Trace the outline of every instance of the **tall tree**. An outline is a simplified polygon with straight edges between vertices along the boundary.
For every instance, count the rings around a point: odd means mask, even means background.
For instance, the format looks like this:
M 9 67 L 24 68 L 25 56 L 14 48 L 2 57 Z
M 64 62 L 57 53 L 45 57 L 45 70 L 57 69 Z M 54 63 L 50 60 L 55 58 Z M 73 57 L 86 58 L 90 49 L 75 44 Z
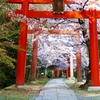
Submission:
M 7 18 L 6 17 L 6 7 L 7 5 L 2 1 L 4 0 L 1 0 L 0 3 L 0 88 L 13 84 L 15 81 L 15 69 L 17 54 L 18 47 L 17 44 L 18 39 L 19 27 L 19 23 L 17 21 L 13 21 Z

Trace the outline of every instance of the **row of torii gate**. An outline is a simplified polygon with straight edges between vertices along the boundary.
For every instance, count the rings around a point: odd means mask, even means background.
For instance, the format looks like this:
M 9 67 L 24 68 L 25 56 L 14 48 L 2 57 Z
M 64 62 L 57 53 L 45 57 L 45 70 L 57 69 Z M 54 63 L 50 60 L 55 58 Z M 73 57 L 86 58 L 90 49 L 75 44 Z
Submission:
M 97 18 L 100 18 L 100 11 L 96 11 L 95 9 L 91 9 L 87 11 L 85 11 L 85 10 L 81 12 L 82 11 L 65 11 L 64 14 L 53 14 L 53 12 L 51 11 L 39 11 L 29 10 L 29 4 L 51 4 L 52 2 L 52 0 L 7 0 L 8 3 L 13 3 L 22 4 L 22 6 L 21 10 L 16 10 L 15 13 L 17 14 L 21 14 L 29 18 L 85 18 L 89 19 L 90 41 L 90 62 L 91 74 L 92 86 L 100 86 L 99 71 L 99 61 L 98 57 L 99 59 L 98 50 L 98 44 L 97 27 Z M 23 49 L 25 50 L 20 50 L 18 53 L 17 65 L 16 76 L 16 85 L 19 86 L 24 85 L 25 72 L 26 60 L 27 37 L 28 31 L 27 21 L 26 23 L 22 22 L 20 22 L 20 29 L 19 46 Z M 72 0 L 65 0 L 63 1 L 67 4 L 74 3 L 70 1 Z M 34 51 L 36 51 L 32 53 L 35 53 L 32 55 L 36 55 L 37 52 L 35 49 L 37 48 L 35 46 L 33 50 Z M 36 68 L 34 69 L 33 67 L 32 71 L 33 75 L 34 75 Z M 34 62 L 33 66 L 34 65 L 36 60 L 36 56 L 34 58 Z

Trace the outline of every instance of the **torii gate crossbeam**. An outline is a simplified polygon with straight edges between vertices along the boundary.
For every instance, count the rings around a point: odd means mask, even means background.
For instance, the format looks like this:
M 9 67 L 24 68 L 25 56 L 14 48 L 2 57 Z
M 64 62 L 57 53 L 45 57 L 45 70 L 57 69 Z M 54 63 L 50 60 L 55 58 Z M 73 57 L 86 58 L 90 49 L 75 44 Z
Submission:
M 90 15 L 90 11 L 85 11 L 81 12 L 77 11 L 70 11 L 72 12 L 65 11 L 65 13 L 61 15 L 62 14 L 53 14 L 52 11 L 38 11 L 28 10 L 28 12 L 26 16 L 29 18 L 87 18 L 92 17 Z M 96 11 L 96 18 L 100 18 L 100 11 Z M 16 12 L 14 13 L 19 14 L 23 14 L 22 10 L 16 10 Z
M 34 4 L 51 4 L 52 2 L 52 0 L 9 0 L 6 2 L 13 3 L 22 3 L 26 1 L 26 2 Z M 63 1 L 68 4 L 72 4 L 75 3 L 70 0 L 65 0 Z
M 29 10 L 29 4 L 48 4 L 52 3 L 52 0 L 7 0 L 7 2 L 12 3 L 18 3 L 22 4 L 22 9 L 20 10 L 16 10 L 15 12 L 16 14 L 20 14 L 24 15 L 29 18 L 87 18 L 89 19 L 90 33 L 90 56 L 91 54 L 90 58 L 91 64 L 90 63 L 91 70 L 91 74 L 92 86 L 98 86 L 100 85 L 99 78 L 99 65 L 98 67 L 99 62 L 98 57 L 99 59 L 98 54 L 98 45 L 97 32 L 97 28 L 96 24 L 97 26 L 96 19 L 99 18 L 100 18 L 100 11 L 92 10 L 92 9 L 88 11 L 78 12 L 77 11 L 73 12 L 65 12 L 65 13 L 61 15 L 62 14 L 58 14 L 54 15 L 52 12 L 48 11 L 39 11 Z M 16 81 L 16 85 L 24 85 L 24 80 L 25 68 L 26 64 L 25 66 L 26 59 L 25 57 L 26 55 L 26 43 L 27 39 L 26 41 L 27 35 L 27 25 L 21 22 L 21 25 L 25 26 L 24 27 L 24 32 L 22 28 L 19 30 L 21 30 L 20 37 L 19 41 L 20 41 L 19 45 L 24 49 L 25 49 L 25 50 L 21 51 L 21 53 L 18 53 L 18 61 Z M 65 0 L 65 3 L 70 3 L 72 4 L 71 0 Z M 20 59 L 24 59 L 22 60 L 20 62 Z M 19 74 L 20 71 L 20 76 Z

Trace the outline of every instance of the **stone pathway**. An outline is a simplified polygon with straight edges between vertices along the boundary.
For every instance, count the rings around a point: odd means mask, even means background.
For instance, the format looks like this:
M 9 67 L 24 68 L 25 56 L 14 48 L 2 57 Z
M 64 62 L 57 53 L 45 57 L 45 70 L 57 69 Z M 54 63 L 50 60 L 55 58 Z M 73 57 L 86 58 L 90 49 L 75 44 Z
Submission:
M 48 82 L 42 90 L 41 92 L 40 90 L 40 94 L 37 96 L 30 99 L 28 100 L 77 100 L 75 93 L 71 90 L 70 89 L 64 82 L 63 79 L 58 79 L 60 78 L 56 79 L 53 79 Z

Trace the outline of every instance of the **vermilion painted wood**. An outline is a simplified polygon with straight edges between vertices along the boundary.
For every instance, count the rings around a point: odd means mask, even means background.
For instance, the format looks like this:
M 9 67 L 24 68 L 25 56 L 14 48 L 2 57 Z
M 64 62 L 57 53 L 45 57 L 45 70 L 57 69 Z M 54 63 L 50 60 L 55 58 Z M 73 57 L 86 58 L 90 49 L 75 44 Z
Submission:
M 95 16 L 96 18 L 100 18 L 100 9 L 99 11 L 95 11 L 96 15 Z
M 66 10 L 64 14 L 53 14 L 52 11 L 40 11 L 28 10 L 26 16 L 29 18 L 87 18 L 91 17 L 89 11 L 85 11 L 81 12 L 77 11 L 73 11 L 71 12 L 67 11 Z M 17 10 L 16 9 L 15 14 L 23 14 L 23 11 L 21 10 Z M 100 18 L 100 11 L 96 11 L 96 18 Z M 12 16 L 9 16 L 8 14 L 5 16 L 10 18 Z
M 91 10 L 90 13 L 91 17 L 89 18 L 89 22 L 90 36 L 90 60 L 91 74 L 92 86 L 100 86 L 100 82 L 99 77 L 100 76 L 99 73 L 99 61 L 98 57 L 99 59 L 98 48 L 98 40 L 97 36 L 98 38 L 97 34 L 98 36 L 97 31 L 97 23 L 96 14 L 96 10 Z
M 52 2 L 52 0 L 9 0 L 6 2 L 13 3 L 22 3 L 26 1 L 26 2 L 36 4 L 51 4 Z M 73 4 L 75 3 L 71 0 L 64 0 L 65 3 L 69 4 Z
M 64 12 L 64 14 L 53 14 L 52 11 L 36 11 L 30 10 L 29 12 L 28 10 L 27 17 L 30 18 L 89 18 L 89 14 L 88 11 L 80 12 L 75 11 L 71 12 L 73 11 L 69 12 Z M 18 13 L 17 11 L 16 13 Z M 19 11 L 19 13 L 20 13 L 20 12 Z
M 20 32 L 19 41 L 19 45 L 21 49 L 21 50 L 18 51 L 17 65 L 16 74 L 16 84 L 17 86 L 22 85 L 24 85 L 25 77 L 26 61 L 26 53 L 27 39 L 27 25 L 25 23 L 21 22 L 20 25 Z
M 80 12 L 78 11 L 73 11 L 69 12 L 69 11 L 64 12 L 64 14 L 53 14 L 52 11 L 40 11 L 28 10 L 28 12 L 26 16 L 29 18 L 89 18 L 90 17 L 89 12 L 89 11 Z M 23 14 L 22 10 L 16 10 L 15 13 L 18 14 Z M 96 14 L 99 16 L 100 16 L 98 13 Z
M 57 75 L 57 70 L 55 66 L 54 68 L 54 76 L 56 79 Z
M 33 44 L 32 55 L 32 59 L 31 72 L 31 81 L 35 81 L 36 75 L 36 70 L 37 62 L 37 58 L 38 46 L 38 40 L 34 41 Z M 35 37 L 33 38 L 36 38 L 38 34 L 37 34 L 33 36 Z
M 77 67 L 76 65 L 77 76 L 77 80 L 78 82 L 82 82 L 82 74 L 81 61 L 81 54 L 82 53 L 78 52 L 76 54 L 76 63 Z
M 22 85 L 24 85 L 25 77 L 26 63 L 26 58 L 27 44 L 27 29 L 28 31 L 27 23 L 20 22 L 20 32 L 19 41 L 19 45 L 21 49 L 21 50 L 18 51 L 17 65 L 16 76 L 16 84 L 17 86 Z M 25 3 L 24 1 L 22 8 L 23 10 L 24 8 L 23 13 L 24 16 L 25 14 L 26 16 L 27 12 L 29 6 L 26 1 Z
M 60 70 L 57 70 L 57 78 L 58 78 L 60 74 Z

